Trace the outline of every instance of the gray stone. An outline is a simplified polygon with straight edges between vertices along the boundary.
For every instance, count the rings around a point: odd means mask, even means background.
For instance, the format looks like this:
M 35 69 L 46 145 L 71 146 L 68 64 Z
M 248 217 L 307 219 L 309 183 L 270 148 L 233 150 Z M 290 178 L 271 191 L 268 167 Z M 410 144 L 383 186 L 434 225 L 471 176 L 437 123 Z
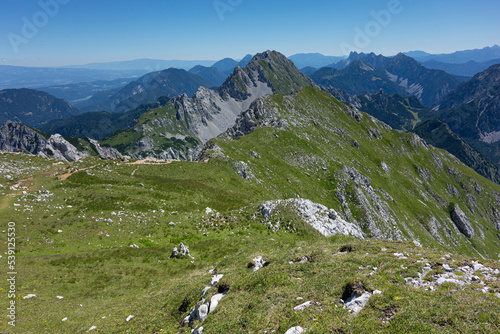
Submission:
M 294 308 L 295 311 L 301 311 L 311 306 L 315 305 L 315 302 L 311 301 L 308 301 L 295 307 Z
M 364 307 L 367 303 L 371 295 L 372 294 L 368 292 L 364 292 L 361 296 L 353 292 L 350 298 L 345 301 L 344 307 L 352 311 L 353 314 L 358 314 Z
M 451 218 L 461 233 L 465 235 L 466 237 L 470 238 L 474 237 L 474 230 L 471 225 L 468 218 L 458 205 L 459 204 L 455 204 L 453 211 L 451 213 Z

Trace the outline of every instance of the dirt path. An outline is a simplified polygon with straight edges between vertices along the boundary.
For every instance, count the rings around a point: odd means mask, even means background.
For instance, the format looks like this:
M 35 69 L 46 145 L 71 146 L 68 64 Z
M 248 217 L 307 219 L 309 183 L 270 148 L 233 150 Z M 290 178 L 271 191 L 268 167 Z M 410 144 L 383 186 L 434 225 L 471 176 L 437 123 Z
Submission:
M 93 168 L 97 167 L 97 165 L 93 165 L 95 166 L 92 166 L 76 170 L 68 173 L 62 174 L 58 176 L 59 180 L 63 181 L 67 179 L 68 177 L 77 172 L 84 171 Z

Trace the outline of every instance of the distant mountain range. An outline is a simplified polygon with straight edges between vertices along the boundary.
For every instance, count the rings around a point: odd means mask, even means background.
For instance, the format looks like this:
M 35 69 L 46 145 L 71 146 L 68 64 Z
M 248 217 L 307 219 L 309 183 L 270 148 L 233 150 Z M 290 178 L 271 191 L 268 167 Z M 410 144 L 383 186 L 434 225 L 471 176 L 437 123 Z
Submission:
M 351 94 L 375 93 L 382 88 L 390 94 L 396 93 L 417 96 L 424 105 L 432 107 L 459 83 L 454 77 L 444 71 L 428 69 L 423 66 L 413 59 L 401 53 L 394 57 L 390 58 L 372 53 L 368 54 L 352 52 L 347 59 L 341 61 L 331 67 L 323 68 L 310 75 L 317 83 L 327 87 L 342 89 Z
M 481 49 L 477 49 L 460 51 L 448 54 L 430 54 L 423 51 L 415 51 L 405 52 L 406 55 L 415 59 L 420 62 L 425 62 L 431 60 L 444 63 L 455 64 L 461 64 L 466 63 L 472 61 L 480 63 L 489 61 L 495 59 L 500 59 L 500 46 L 496 45 L 490 47 L 486 47 Z

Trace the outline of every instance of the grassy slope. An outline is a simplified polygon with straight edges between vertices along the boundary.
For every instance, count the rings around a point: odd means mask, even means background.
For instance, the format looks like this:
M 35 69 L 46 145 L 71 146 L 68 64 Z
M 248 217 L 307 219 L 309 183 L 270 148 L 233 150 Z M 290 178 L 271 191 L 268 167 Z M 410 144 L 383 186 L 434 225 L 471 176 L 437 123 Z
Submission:
M 446 239 L 439 245 L 416 220 L 431 214 L 439 218 L 448 215 L 443 205 L 419 195 L 428 188 L 446 201 L 456 201 L 474 221 L 474 227 L 483 226 L 486 237 L 485 242 L 476 237 L 471 243 L 482 252 L 496 258 L 493 227 L 486 229 L 487 208 L 499 186 L 485 180 L 440 150 L 427 151 L 421 146 L 412 146 L 412 135 L 387 130 L 364 115 L 359 123 L 352 120 L 337 101 L 317 90 L 307 89 L 293 98 L 271 97 L 268 103 L 276 105 L 284 118 L 298 123 L 288 129 L 262 128 L 236 141 L 217 139 L 216 143 L 222 148 L 226 158 L 213 158 L 207 164 L 180 162 L 156 166 L 123 164 L 90 158 L 73 164 L 53 165 L 53 161 L 36 157 L 7 154 L 0 156 L 1 161 L 22 172 L 11 181 L 1 180 L 0 216 L 17 223 L 18 247 L 18 290 L 20 297 L 34 292 L 38 298 L 18 301 L 18 325 L 15 332 L 1 321 L 0 331 L 29 333 L 79 333 L 97 325 L 98 333 L 178 333 L 178 323 L 188 314 L 180 306 L 192 309 L 210 278 L 209 269 L 216 268 L 231 289 L 205 323 L 205 333 L 254 333 L 275 330 L 280 333 L 295 325 L 307 327 L 310 333 L 341 332 L 495 332 L 500 326 L 498 297 L 476 291 L 480 284 L 461 287 L 445 284 L 433 292 L 412 288 L 404 283 L 404 278 L 421 271 L 422 261 L 432 263 L 436 270 L 442 270 L 440 264 L 448 263 L 453 267 L 476 258 L 489 267 L 500 268 L 498 260 L 482 260 L 463 237 L 455 234 L 457 245 Z M 431 248 L 417 248 L 412 243 L 355 240 L 344 237 L 324 238 L 284 211 L 282 218 L 298 229 L 298 233 L 268 231 L 256 210 L 263 200 L 301 196 L 342 211 L 342 207 L 334 192 L 342 181 L 340 168 L 349 163 L 369 178 L 375 189 L 383 188 L 395 199 L 390 208 L 399 216 L 407 216 L 407 224 L 422 243 Z M 350 316 L 338 302 L 347 284 L 361 279 L 370 289 L 381 290 L 358 316 Z M 470 178 L 475 178 L 483 190 L 475 196 L 478 204 L 474 216 L 470 213 L 461 185 L 468 188 Z M 257 255 L 269 256 L 272 264 L 255 274 L 245 266 Z M 195 259 L 169 259 L 172 248 L 182 242 L 188 245 Z M 234 161 L 246 161 L 257 179 L 245 180 L 234 171 Z M 459 177 L 450 175 L 429 163 L 432 153 L 440 157 L 444 165 L 459 172 Z M 294 313 L 293 307 L 307 300 L 320 302 L 321 306 Z M 425 166 L 432 174 L 432 182 L 420 181 L 415 165 Z M 447 182 L 460 190 L 461 198 L 455 199 L 445 192 Z M 307 255 L 315 260 L 310 263 L 289 265 L 289 261 Z M 353 245 L 356 252 L 339 255 L 338 249 L 347 242 Z M 363 214 L 356 211 L 356 198 L 348 201 L 355 218 L 362 222 Z M 473 255 L 473 259 L 455 254 L 448 259 L 442 258 L 445 250 Z M 33 174 L 34 179 L 19 182 L 27 189 L 12 190 L 8 187 Z M 6 306 L 6 282 L 0 292 L 1 307 Z M 409 259 L 397 260 L 391 252 L 409 253 Z M 291 98 L 295 104 L 294 113 L 282 108 Z M 59 181 L 55 176 L 76 170 L 66 181 Z M 390 170 L 387 175 L 380 167 L 382 153 Z M 219 216 L 204 213 L 207 206 L 220 212 Z M 348 149 L 355 139 L 359 142 L 360 150 Z M 488 282 L 494 291 L 500 292 L 498 283 Z M 131 314 L 136 316 L 129 323 L 124 320 Z M 368 264 L 378 268 L 374 275 Z M 369 132 L 377 133 L 378 138 L 368 136 Z

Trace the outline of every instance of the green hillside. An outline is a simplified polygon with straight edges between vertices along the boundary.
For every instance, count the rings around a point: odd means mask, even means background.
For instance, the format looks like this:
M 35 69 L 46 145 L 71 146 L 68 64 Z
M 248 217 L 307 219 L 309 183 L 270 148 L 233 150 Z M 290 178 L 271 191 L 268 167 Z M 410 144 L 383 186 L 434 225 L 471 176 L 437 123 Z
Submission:
M 500 186 L 482 177 L 443 150 L 428 147 L 418 136 L 390 129 L 386 125 L 335 100 L 330 94 L 308 86 L 291 96 L 275 95 L 263 97 L 238 124 L 252 119 L 253 131 L 235 140 L 228 134 L 209 141 L 204 157 L 208 162 L 158 162 L 149 164 L 88 158 L 74 163 L 63 163 L 22 154 L 1 154 L 0 213 L 5 222 L 15 222 L 17 239 L 17 325 L 14 331 L 2 321 L 0 331 L 11 333 L 82 333 L 91 329 L 97 333 L 191 333 L 191 329 L 202 325 L 205 333 L 283 333 L 293 326 L 307 327 L 307 333 L 413 332 L 418 333 L 464 332 L 491 333 L 500 328 L 500 247 L 498 219 L 500 212 Z M 368 240 L 340 235 L 325 237 L 312 228 L 293 206 L 280 203 L 266 219 L 261 207 L 265 201 L 306 198 L 336 211 L 336 217 L 361 228 Z M 193 308 L 202 304 L 200 293 L 207 286 L 206 301 L 219 293 L 226 293 L 203 323 L 196 321 L 189 326 L 180 325 Z M 468 218 L 475 235 L 467 238 L 452 221 L 449 214 L 457 204 Z M 355 316 L 343 307 L 350 294 L 371 294 L 366 306 Z M 187 244 L 191 256 L 171 257 L 172 248 Z M 257 272 L 252 269 L 259 255 L 269 263 Z M 7 308 L 7 281 L 3 285 L 1 306 Z M 219 283 L 210 284 L 214 270 L 223 276 Z M 293 307 L 312 300 L 311 306 L 299 312 Z M 175 113 L 167 106 L 163 113 Z M 30 299 L 21 299 L 29 294 L 37 295 Z

